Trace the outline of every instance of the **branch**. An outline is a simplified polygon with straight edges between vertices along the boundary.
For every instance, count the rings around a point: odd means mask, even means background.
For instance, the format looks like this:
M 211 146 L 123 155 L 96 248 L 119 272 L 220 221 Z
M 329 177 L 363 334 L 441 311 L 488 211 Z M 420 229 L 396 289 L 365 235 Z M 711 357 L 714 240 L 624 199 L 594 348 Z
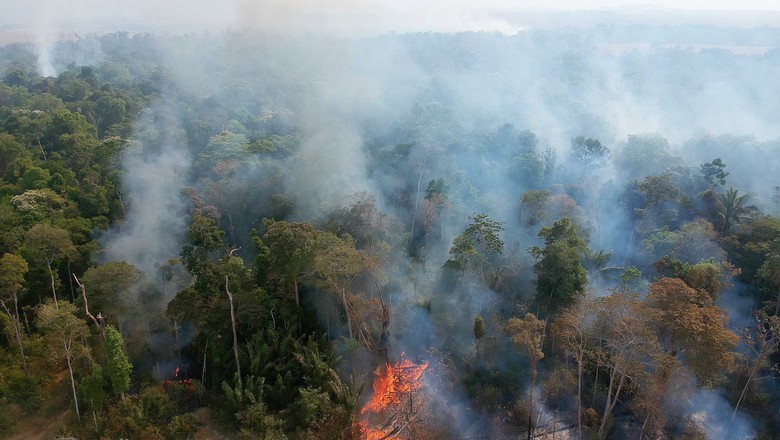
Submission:
M 75 274 L 73 274 L 73 277 L 80 288 L 82 293 L 82 295 L 84 302 L 86 316 L 88 316 L 101 331 L 103 330 L 101 325 L 98 321 L 90 312 L 88 308 L 88 302 L 85 290 L 85 288 L 79 280 Z

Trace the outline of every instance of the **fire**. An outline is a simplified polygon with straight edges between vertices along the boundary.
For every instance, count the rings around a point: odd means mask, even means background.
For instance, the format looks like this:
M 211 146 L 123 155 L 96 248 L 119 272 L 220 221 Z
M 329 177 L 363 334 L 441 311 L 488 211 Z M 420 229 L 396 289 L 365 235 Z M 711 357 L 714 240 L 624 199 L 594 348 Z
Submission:
M 393 365 L 387 364 L 384 369 L 384 373 L 378 373 L 373 385 L 374 392 L 372 398 L 361 411 L 361 413 L 372 412 L 379 412 L 391 405 L 397 405 L 401 398 L 418 389 L 421 385 L 419 380 L 428 365 L 427 361 L 418 365 L 411 362 L 402 353 L 401 360 Z
M 397 406 L 407 396 L 411 397 L 411 393 L 421 387 L 420 379 L 424 371 L 428 367 L 428 363 L 416 364 L 410 361 L 402 353 L 400 361 L 392 365 L 388 364 L 377 369 L 376 376 L 373 386 L 373 394 L 370 401 L 362 408 L 361 414 L 371 413 L 378 414 L 391 407 Z M 363 421 L 359 423 L 365 440 L 397 440 L 401 437 L 395 435 L 399 433 L 391 422 L 386 422 L 383 427 L 378 429 L 370 428 L 367 422 Z M 394 417 L 398 416 L 397 412 Z

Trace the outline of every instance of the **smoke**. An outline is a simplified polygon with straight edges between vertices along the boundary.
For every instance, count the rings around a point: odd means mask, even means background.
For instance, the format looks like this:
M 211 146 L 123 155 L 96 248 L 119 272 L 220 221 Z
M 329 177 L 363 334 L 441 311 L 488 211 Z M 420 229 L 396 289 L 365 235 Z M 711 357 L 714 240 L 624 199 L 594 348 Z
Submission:
M 756 434 L 749 417 L 740 412 L 735 413 L 733 409 L 719 391 L 710 389 L 699 389 L 688 399 L 690 419 L 702 430 L 708 440 L 723 439 L 747 440 L 755 438 Z
M 416 222 L 413 244 L 426 243 L 423 253 L 385 267 L 396 285 L 388 294 L 392 306 L 391 353 L 440 359 L 450 355 L 463 365 L 476 355 L 472 323 L 478 313 L 488 320 L 488 337 L 500 338 L 501 326 L 492 315 L 498 310 L 520 316 L 532 293 L 529 247 L 540 244 L 536 233 L 573 203 L 595 250 L 614 251 L 612 264 L 649 263 L 636 253 L 641 241 L 623 197 L 628 181 L 645 177 L 620 168 L 619 160 L 630 153 L 626 136 L 637 133 L 659 133 L 671 142 L 668 163 L 686 164 L 695 175 L 700 164 L 721 156 L 729 167 L 729 184 L 769 201 L 767 176 L 775 176 L 778 162 L 780 82 L 772 75 L 780 63 L 776 53 L 749 56 L 722 48 L 707 49 L 651 47 L 647 52 L 614 52 L 604 45 L 612 36 L 609 30 L 525 32 L 493 9 L 464 2 L 389 5 L 380 1 L 305 2 L 275 1 L 230 3 L 218 16 L 247 31 L 216 36 L 151 37 L 155 60 L 164 65 L 158 99 L 140 114 L 123 159 L 123 198 L 127 214 L 124 221 L 104 237 L 104 261 L 128 261 L 157 280 L 158 265 L 179 255 L 187 225 L 187 203 L 180 192 L 189 185 L 206 195 L 220 176 L 201 163 L 247 151 L 249 141 L 275 136 L 297 136 L 299 143 L 276 170 L 258 155 L 224 173 L 228 196 L 212 202 L 230 219 L 252 214 L 239 224 L 235 236 L 244 238 L 261 217 L 273 214 L 267 203 L 271 190 L 295 200 L 288 218 L 319 222 L 351 195 L 365 190 L 375 198 L 378 206 L 403 222 L 407 231 Z M 467 274 L 459 283 L 449 282 L 441 270 L 453 238 L 463 231 L 473 213 L 485 213 L 505 224 L 506 285 L 487 286 Z M 732 424 L 729 405 L 716 390 L 698 390 L 686 408 L 692 419 L 712 438 L 743 437 L 753 433 L 748 417 L 738 414 Z M 444 376 L 444 382 L 430 386 L 464 427 L 487 425 L 455 378 Z M 526 190 L 551 187 L 560 204 L 542 222 L 529 226 L 520 218 L 519 195 Z M 55 75 L 70 59 L 83 64 L 111 57 L 98 47 L 79 60 L 42 37 L 36 48 L 40 72 Z M 570 155 L 571 138 L 581 135 L 600 139 L 613 153 L 608 165 L 582 164 Z M 427 182 L 442 178 L 449 187 L 438 227 L 427 228 L 423 217 Z M 742 322 L 749 309 L 729 291 L 721 299 L 733 323 Z M 462 30 L 498 31 L 451 34 L 376 35 L 387 31 Z M 120 11 L 142 23 L 150 3 L 144 1 Z M 492 367 L 506 373 L 512 361 L 510 353 L 492 353 Z M 194 4 L 186 19 L 213 11 L 203 2 Z M 705 247 L 695 258 L 722 257 L 714 247 Z M 175 3 L 162 5 L 155 20 L 174 10 Z M 233 142 L 210 142 L 218 135 L 232 136 Z M 92 43 L 82 40 L 69 47 L 85 49 Z
M 191 159 L 187 147 L 183 132 L 175 129 L 179 124 L 171 109 L 163 102 L 145 110 L 136 123 L 136 139 L 126 148 L 123 159 L 123 192 L 126 196 L 124 202 L 127 215 L 126 220 L 104 238 L 105 261 L 127 261 L 144 271 L 149 279 L 157 279 L 157 266 L 179 255 L 186 226 L 186 205 L 181 194 L 187 182 Z

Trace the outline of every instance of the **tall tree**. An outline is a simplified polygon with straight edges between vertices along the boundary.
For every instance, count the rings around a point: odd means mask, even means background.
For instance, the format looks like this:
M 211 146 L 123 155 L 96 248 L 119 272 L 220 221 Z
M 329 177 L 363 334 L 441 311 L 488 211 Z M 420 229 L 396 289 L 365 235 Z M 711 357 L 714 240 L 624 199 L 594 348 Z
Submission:
M 539 260 L 534 264 L 533 269 L 537 276 L 536 283 L 536 303 L 545 309 L 548 314 L 552 315 L 574 303 L 579 295 L 583 294 L 587 283 L 587 274 L 581 262 L 587 250 L 586 243 L 579 235 L 575 226 L 569 218 L 564 217 L 548 227 L 543 227 L 537 235 L 545 241 L 545 248 L 534 246 L 528 251 Z
M 264 220 L 266 230 L 261 240 L 256 242 L 259 251 L 257 260 L 258 272 L 264 272 L 268 280 L 278 285 L 283 292 L 288 293 L 291 286 L 296 305 L 300 305 L 300 284 L 306 277 L 311 275 L 312 266 L 314 258 L 314 245 L 316 234 L 314 227 L 309 223 L 295 223 L 283 221 Z
M 455 238 L 449 252 L 451 258 L 445 263 L 445 267 L 457 269 L 463 274 L 470 271 L 474 273 L 481 280 L 486 280 L 489 272 L 491 260 L 503 252 L 504 243 L 500 236 L 505 224 L 491 219 L 485 214 L 478 214 L 468 218 L 472 221 L 460 236 Z
M 598 335 L 600 348 L 604 355 L 602 360 L 609 374 L 605 403 L 598 434 L 601 439 L 606 437 L 608 424 L 612 413 L 628 383 L 633 377 L 634 381 L 649 368 L 648 364 L 652 361 L 656 345 L 653 338 L 653 334 L 644 317 L 643 303 L 639 299 L 637 293 L 628 291 L 615 291 L 609 296 L 596 300 L 596 319 L 594 325 L 594 334 Z
M 646 298 L 647 315 L 656 330 L 661 348 L 668 354 L 683 361 L 695 372 L 700 381 L 707 382 L 731 367 L 734 360 L 734 354 L 731 350 L 736 346 L 739 337 L 727 328 L 728 319 L 724 310 L 714 305 L 714 300 L 706 291 L 693 289 L 682 280 L 677 278 L 662 278 L 649 286 L 649 292 Z
M 123 339 L 117 328 L 108 325 L 105 329 L 105 343 L 107 359 L 106 368 L 114 393 L 119 394 L 123 400 L 125 395 L 129 388 L 130 382 L 130 374 L 132 370 L 132 366 L 129 361 L 123 347 Z
M 45 223 L 34 225 L 25 235 L 25 251 L 31 258 L 36 260 L 45 264 L 50 276 L 51 286 L 55 306 L 58 306 L 56 291 L 56 282 L 53 267 L 63 258 L 68 258 L 75 254 L 76 250 L 72 242 L 69 233 L 65 230 Z
M 75 361 L 86 353 L 86 348 L 81 344 L 89 333 L 86 323 L 75 316 L 77 310 L 75 306 L 65 300 L 59 307 L 49 300 L 38 308 L 38 326 L 43 330 L 47 344 L 60 358 L 64 357 L 67 363 L 77 420 L 81 421 L 75 381 L 73 371 Z
M 512 343 L 515 349 L 524 353 L 528 356 L 531 376 L 531 380 L 529 394 L 528 440 L 532 439 L 534 426 L 533 420 L 534 412 L 534 391 L 537 374 L 537 365 L 540 360 L 544 358 L 544 353 L 542 350 L 542 341 L 545 330 L 545 322 L 538 319 L 533 313 L 527 313 L 524 319 L 514 318 L 509 319 L 505 325 L 504 330 L 509 336 Z
M 709 162 L 702 163 L 700 167 L 702 176 L 709 186 L 713 187 L 717 185 L 725 185 L 727 176 L 730 174 L 724 170 L 726 166 L 723 162 L 721 158 L 717 158 Z
M 717 195 L 720 204 L 718 213 L 721 219 L 721 232 L 723 236 L 727 236 L 731 233 L 731 229 L 734 223 L 739 224 L 745 218 L 752 214 L 755 214 L 759 209 L 753 205 L 746 205 L 751 195 L 747 194 L 739 195 L 739 191 L 731 187 L 726 193 Z
M 313 264 L 313 268 L 317 278 L 317 284 L 324 290 L 337 296 L 342 304 L 347 321 L 348 332 L 350 339 L 354 339 L 354 330 L 359 323 L 355 322 L 357 316 L 352 299 L 351 291 L 352 283 L 359 274 L 369 267 L 370 259 L 366 254 L 355 247 L 355 243 L 349 235 L 339 236 L 329 232 L 318 232 L 314 243 L 315 253 Z M 362 338 L 367 336 L 364 332 L 360 332 Z M 368 343 L 368 340 L 362 341 Z
M 0 305 L 5 311 L 11 320 L 15 338 L 19 349 L 23 368 L 25 375 L 29 375 L 22 339 L 21 328 L 18 308 L 19 294 L 23 291 L 24 285 L 24 277 L 27 272 L 28 268 L 27 262 L 22 258 L 13 254 L 4 254 L 0 261 Z M 8 306 L 12 304 L 13 310 Z
M 552 324 L 552 333 L 561 344 L 563 349 L 573 358 L 577 365 L 577 415 L 578 437 L 583 438 L 582 427 L 582 393 L 583 369 L 589 350 L 587 342 L 589 337 L 588 330 L 588 321 L 594 312 L 594 304 L 592 299 L 585 297 L 581 297 L 570 307 L 563 312 Z

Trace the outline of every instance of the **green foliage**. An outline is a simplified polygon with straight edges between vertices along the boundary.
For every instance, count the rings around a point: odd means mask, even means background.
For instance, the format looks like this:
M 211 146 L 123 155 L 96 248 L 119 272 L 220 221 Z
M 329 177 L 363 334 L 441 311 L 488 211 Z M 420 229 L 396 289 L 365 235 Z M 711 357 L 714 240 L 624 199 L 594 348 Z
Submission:
M 676 162 L 676 158 L 672 154 L 668 140 L 657 134 L 640 134 L 638 135 L 629 135 L 626 140 L 620 153 L 615 160 L 617 167 L 628 176 L 639 176 L 656 175 L 664 172 Z
M 702 176 L 709 186 L 725 185 L 727 176 L 730 174 L 724 170 L 726 166 L 720 158 L 717 158 L 709 162 L 702 163 L 700 167 Z
M 15 421 L 8 406 L 0 403 L 0 439 L 5 439 L 10 438 L 13 433 L 14 433 Z
M 32 376 L 25 375 L 22 371 L 15 371 L 0 378 L 0 397 L 5 401 L 19 405 L 25 413 L 35 413 L 41 410 L 44 400 L 41 385 L 41 378 Z
M 747 194 L 739 195 L 739 191 L 732 188 L 724 193 L 718 195 L 718 212 L 720 219 L 719 228 L 723 236 L 729 236 L 733 225 L 741 223 L 742 220 L 755 214 L 759 209 L 753 205 L 746 205 L 751 195 Z
M 453 268 L 465 273 L 470 271 L 476 274 L 479 278 L 484 280 L 489 272 L 491 259 L 503 253 L 504 244 L 499 235 L 504 229 L 504 222 L 499 222 L 491 219 L 485 214 L 477 214 L 470 217 L 470 223 L 461 235 L 455 238 L 449 252 L 451 258 L 445 263 L 445 267 Z
M 545 240 L 545 248 L 533 247 L 528 251 L 539 260 L 534 264 L 534 272 L 537 276 L 536 283 L 536 303 L 543 307 L 549 315 L 554 315 L 574 303 L 578 295 L 582 294 L 587 284 L 587 274 L 581 262 L 587 251 L 586 243 L 578 234 L 575 226 L 568 218 L 564 217 L 551 226 L 542 228 L 537 235 Z
M 597 139 L 589 138 L 582 136 L 578 136 L 572 139 L 571 144 L 572 153 L 574 158 L 586 165 L 597 164 L 603 165 L 608 158 L 611 151 Z
M 24 289 L 24 278 L 28 270 L 28 264 L 22 257 L 12 254 L 6 253 L 0 259 L 0 300 L 16 297 Z
M 103 406 L 106 400 L 106 387 L 107 383 L 102 369 L 99 364 L 93 363 L 90 373 L 83 377 L 78 388 L 79 395 L 84 403 L 93 411 L 99 411 Z
M 473 331 L 475 339 L 480 340 L 485 336 L 486 330 L 485 322 L 481 315 L 477 314 L 475 318 Z
M 112 388 L 115 394 L 122 395 L 128 391 L 130 384 L 130 375 L 132 367 L 123 348 L 123 340 L 121 335 L 118 330 L 112 326 L 106 326 L 105 329 L 106 367 L 106 372 L 110 380 Z

